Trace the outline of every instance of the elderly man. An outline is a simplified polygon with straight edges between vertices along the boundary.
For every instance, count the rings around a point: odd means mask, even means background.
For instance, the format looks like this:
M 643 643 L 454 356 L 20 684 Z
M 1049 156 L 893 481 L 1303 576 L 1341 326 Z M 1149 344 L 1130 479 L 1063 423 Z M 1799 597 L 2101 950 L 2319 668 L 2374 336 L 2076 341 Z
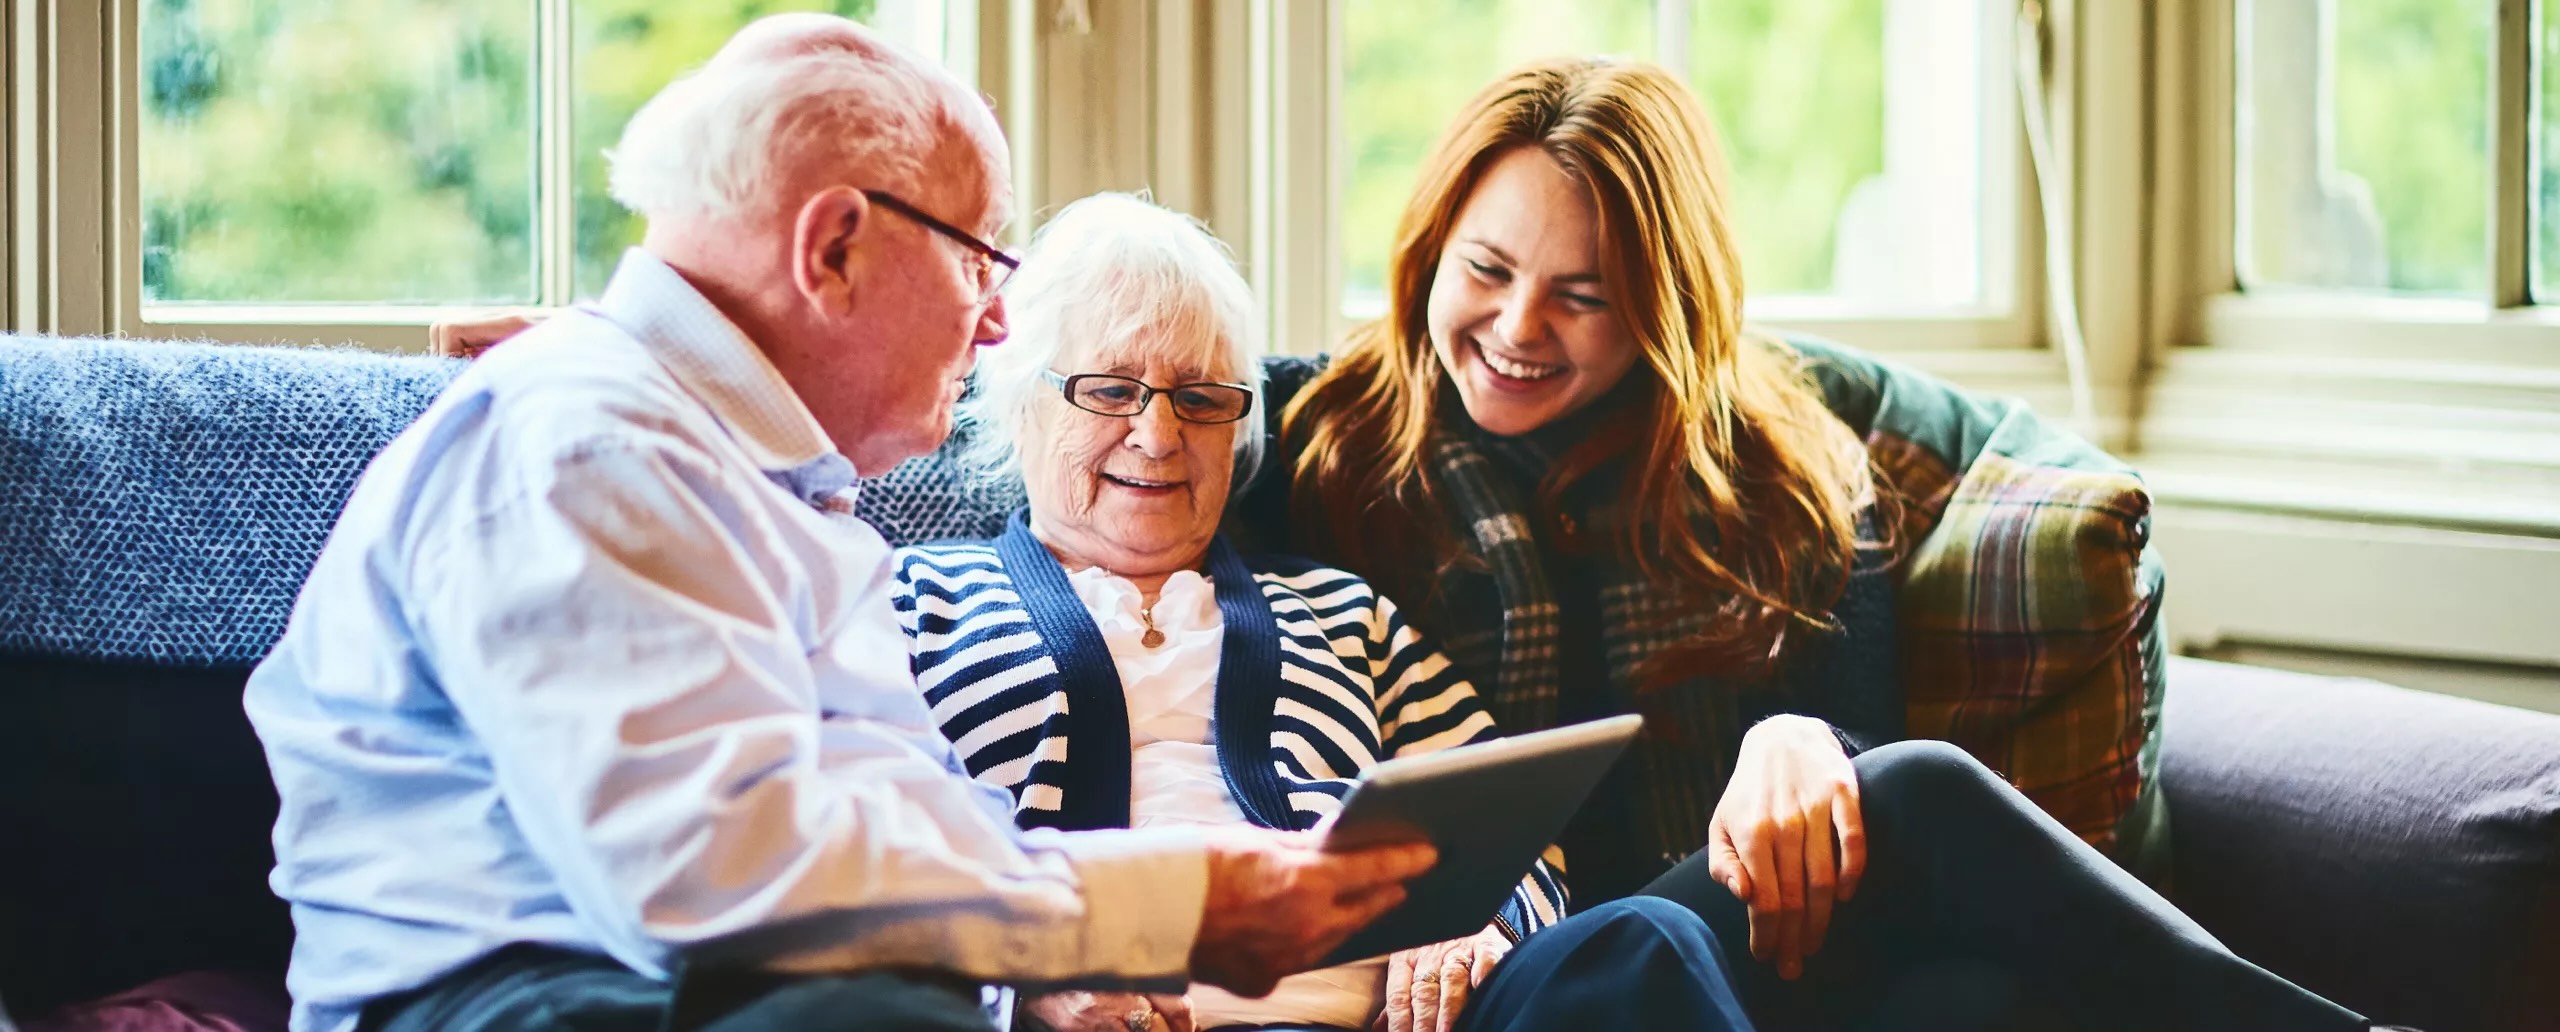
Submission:
M 938 444 L 974 348 L 1004 337 L 1000 284 L 1014 261 L 983 241 L 1007 220 L 1004 146 L 990 113 L 958 83 L 838 19 L 761 22 L 635 115 L 614 155 L 613 193 L 650 223 L 598 303 L 556 318 L 462 375 L 365 473 L 246 701 L 281 791 L 274 889 L 293 905 L 295 1029 L 981 1028 L 976 981 L 1172 988 L 1194 978 L 1254 994 L 1313 961 L 1390 905 L 1431 859 L 1424 848 L 1329 856 L 1304 838 L 1259 830 L 1017 833 L 1004 794 L 969 782 L 916 691 L 889 598 L 891 550 L 847 512 L 856 477 Z

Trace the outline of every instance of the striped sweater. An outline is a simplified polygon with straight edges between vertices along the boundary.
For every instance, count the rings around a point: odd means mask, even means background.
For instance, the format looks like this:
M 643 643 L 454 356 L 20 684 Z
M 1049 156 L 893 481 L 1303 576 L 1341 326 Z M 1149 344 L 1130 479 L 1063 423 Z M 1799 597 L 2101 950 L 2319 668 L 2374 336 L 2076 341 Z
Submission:
M 1241 555 L 1221 537 L 1213 543 L 1206 569 L 1226 628 L 1213 704 L 1216 754 L 1228 787 L 1247 819 L 1266 828 L 1307 829 L 1337 810 L 1357 775 L 1384 759 L 1425 753 L 1498 736 L 1484 705 L 1436 647 L 1407 625 L 1395 606 L 1354 575 L 1293 559 Z M 914 546 L 898 550 L 893 598 L 920 687 L 972 776 L 1012 792 L 1020 824 L 1071 829 L 1126 827 L 1130 821 L 1130 746 L 1126 707 L 1108 647 L 1065 572 L 1017 514 L 995 542 Z M 1559 854 L 1553 852 L 1522 880 L 1496 919 L 1514 939 L 1560 920 L 1566 906 Z

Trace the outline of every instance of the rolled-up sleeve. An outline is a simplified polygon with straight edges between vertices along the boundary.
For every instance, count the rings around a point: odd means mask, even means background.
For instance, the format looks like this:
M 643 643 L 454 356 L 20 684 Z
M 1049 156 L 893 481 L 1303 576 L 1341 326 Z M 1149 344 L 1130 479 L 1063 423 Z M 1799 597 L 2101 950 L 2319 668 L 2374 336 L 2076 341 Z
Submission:
M 416 535 L 407 570 L 416 634 L 456 710 L 485 749 L 511 824 L 556 878 L 570 905 L 618 959 L 663 974 L 680 955 L 792 970 L 924 965 L 1007 983 L 1181 984 L 1206 892 L 1205 850 L 1196 838 L 1165 831 L 1022 835 L 1001 799 L 962 775 L 913 686 L 904 650 L 865 639 L 873 614 L 896 644 L 886 580 L 861 574 L 887 557 L 875 534 L 834 555 L 763 495 L 765 486 L 676 441 L 596 438 L 540 456 L 448 465 L 450 504 Z

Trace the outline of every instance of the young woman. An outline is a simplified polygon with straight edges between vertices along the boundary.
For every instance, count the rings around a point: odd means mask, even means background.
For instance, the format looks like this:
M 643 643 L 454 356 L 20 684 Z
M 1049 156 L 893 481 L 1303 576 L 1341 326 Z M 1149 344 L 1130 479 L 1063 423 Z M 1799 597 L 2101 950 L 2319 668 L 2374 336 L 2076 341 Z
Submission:
M 1744 333 L 1740 267 L 1717 145 L 1701 106 L 1673 76 L 1648 64 L 1576 59 L 1532 64 L 1496 80 L 1463 110 L 1426 164 L 1391 253 L 1388 308 L 1287 406 L 1282 434 L 1292 549 L 1366 577 L 1441 642 L 1505 729 L 1518 731 L 1619 712 L 1647 712 L 1648 736 L 1562 842 L 1576 908 L 1635 893 L 1671 897 L 1705 917 L 1735 961 L 1745 1005 L 1782 1026 L 1861 1026 L 1899 1013 L 2000 1022 L 2040 1013 L 2085 1028 L 2363 1029 L 2364 1020 L 2241 960 L 1966 754 L 1940 743 L 1904 742 L 1891 602 L 1889 519 L 1855 435 L 1827 410 L 1788 349 Z

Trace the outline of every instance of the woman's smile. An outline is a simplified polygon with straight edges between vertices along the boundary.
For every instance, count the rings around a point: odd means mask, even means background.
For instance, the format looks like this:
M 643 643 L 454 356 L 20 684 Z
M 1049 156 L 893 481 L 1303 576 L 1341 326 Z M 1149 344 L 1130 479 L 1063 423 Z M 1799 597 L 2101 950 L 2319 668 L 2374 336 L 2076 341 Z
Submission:
M 1145 477 L 1105 472 L 1098 475 L 1107 484 L 1141 498 L 1166 498 L 1174 495 L 1187 485 L 1187 480 L 1177 478 L 1155 477 Z

